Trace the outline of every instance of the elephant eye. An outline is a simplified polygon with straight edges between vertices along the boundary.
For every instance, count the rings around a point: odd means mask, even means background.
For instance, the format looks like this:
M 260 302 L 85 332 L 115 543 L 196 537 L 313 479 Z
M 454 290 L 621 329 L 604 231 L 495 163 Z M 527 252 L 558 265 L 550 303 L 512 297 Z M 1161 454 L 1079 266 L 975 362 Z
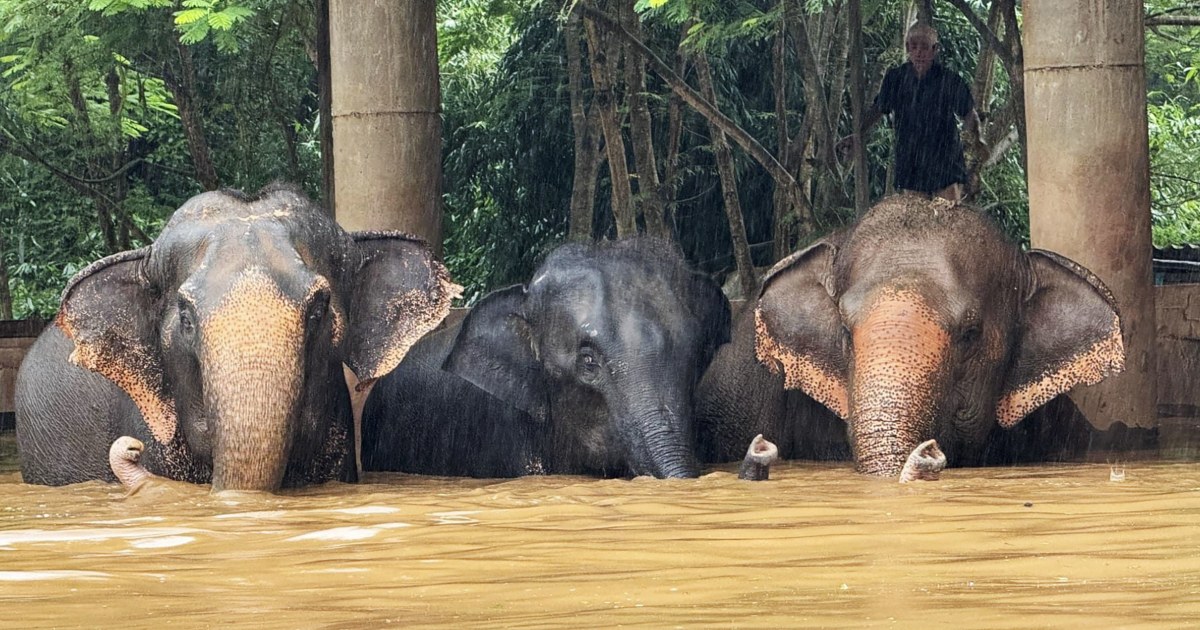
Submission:
M 315 324 L 323 320 L 328 309 L 329 301 L 329 297 L 327 293 L 322 292 L 314 296 L 309 306 L 307 317 L 310 323 Z
M 576 367 L 577 371 L 582 379 L 586 381 L 594 380 L 599 377 L 602 367 L 600 358 L 597 354 L 594 349 L 588 346 L 580 347 L 577 357 Z
M 965 326 L 960 333 L 959 338 L 962 343 L 972 343 L 978 340 L 981 335 L 981 330 L 980 326 L 976 324 Z
M 195 323 L 190 304 L 181 299 L 178 304 L 178 319 L 180 332 L 186 337 L 190 338 L 195 335 Z

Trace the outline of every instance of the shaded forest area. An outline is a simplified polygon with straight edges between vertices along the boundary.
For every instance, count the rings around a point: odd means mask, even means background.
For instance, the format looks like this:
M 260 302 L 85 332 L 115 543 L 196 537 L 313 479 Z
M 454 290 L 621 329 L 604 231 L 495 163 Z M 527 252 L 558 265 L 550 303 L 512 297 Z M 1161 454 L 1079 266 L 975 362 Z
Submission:
M 437 0 L 442 99 L 446 262 L 471 301 L 491 288 L 524 280 L 544 253 L 567 238 L 600 238 L 642 232 L 673 238 L 700 268 L 720 276 L 733 275 L 744 290 L 754 282 L 751 271 L 852 220 L 856 212 L 853 157 L 835 147 L 852 129 L 852 103 L 871 100 L 888 68 L 904 61 L 904 26 L 917 17 L 931 20 L 941 33 L 941 63 L 969 80 L 983 121 L 980 144 L 968 138 L 972 198 L 1017 239 L 1028 240 L 1024 155 L 1020 1 L 1013 0 Z M 300 182 L 315 198 L 323 198 L 321 88 L 323 0 L 0 0 L 0 318 L 50 316 L 66 279 L 94 258 L 150 242 L 174 208 L 196 192 L 222 185 L 253 190 L 277 178 Z M 1147 81 L 1155 245 L 1200 242 L 1200 22 L 1200 3 L 1150 0 L 1145 3 Z M 888 191 L 892 130 L 880 124 L 865 145 L 870 199 Z

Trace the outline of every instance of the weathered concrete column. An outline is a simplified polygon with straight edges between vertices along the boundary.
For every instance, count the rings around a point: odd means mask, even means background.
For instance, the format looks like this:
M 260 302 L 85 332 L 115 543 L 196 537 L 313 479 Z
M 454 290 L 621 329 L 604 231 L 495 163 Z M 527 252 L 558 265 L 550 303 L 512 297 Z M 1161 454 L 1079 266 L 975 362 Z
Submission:
M 1119 302 L 1127 354 L 1125 372 L 1093 387 L 1075 389 L 1070 396 L 1098 429 L 1119 421 L 1131 426 L 1153 427 L 1156 423 L 1156 391 L 1154 374 L 1155 318 L 1151 257 L 1148 141 L 1144 68 L 1143 3 L 1126 0 L 1026 0 L 1024 7 L 1024 65 L 1031 237 L 1033 246 L 1059 252 L 1088 267 L 1108 285 Z
M 329 0 L 330 43 L 336 216 L 340 224 L 348 230 L 398 229 L 426 238 L 441 256 L 441 141 L 440 98 L 434 0 Z

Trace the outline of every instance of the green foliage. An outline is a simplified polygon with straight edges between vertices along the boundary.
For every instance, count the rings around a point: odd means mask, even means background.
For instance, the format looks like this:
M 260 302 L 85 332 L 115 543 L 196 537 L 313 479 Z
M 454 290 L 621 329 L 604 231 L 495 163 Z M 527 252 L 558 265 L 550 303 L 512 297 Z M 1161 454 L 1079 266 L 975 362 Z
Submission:
M 274 179 L 294 179 L 316 194 L 320 175 L 314 69 L 305 49 L 312 37 L 311 3 L 292 0 L 210 1 L 96 0 L 89 3 L 0 0 L 0 125 L 0 256 L 8 269 L 15 316 L 50 316 L 57 307 L 58 294 L 68 277 L 89 262 L 111 252 L 99 219 L 107 214 L 123 247 L 143 244 L 134 234 L 138 231 L 154 237 L 173 210 L 201 188 L 196 181 L 189 148 L 165 69 L 180 75 L 177 41 L 191 41 L 197 109 L 222 184 L 253 190 Z M 210 28 L 204 37 L 189 36 L 186 28 L 202 21 Z M 204 12 L 181 21 L 179 15 L 191 9 Z
M 1200 28 L 1166 28 L 1147 31 L 1146 50 L 1147 81 L 1150 87 L 1147 106 L 1151 168 L 1152 233 L 1155 246 L 1166 247 L 1187 244 L 1200 244 L 1200 155 L 1196 150 L 1200 141 Z M 1165 2 L 1147 2 L 1149 13 L 1171 7 Z
M 184 9 L 174 12 L 174 23 L 181 33 L 180 41 L 184 44 L 191 45 L 203 41 L 211 34 L 214 42 L 221 51 L 227 53 L 236 53 L 239 49 L 238 43 L 232 32 L 233 27 L 254 15 L 254 11 L 249 7 L 230 4 L 221 0 L 183 0 L 182 5 Z
M 466 288 L 463 300 L 471 302 L 493 288 L 526 280 L 545 251 L 564 236 L 572 173 L 569 168 L 572 144 L 566 78 L 562 70 L 563 49 L 555 8 L 532 0 L 444 0 L 439 45 L 444 101 L 445 236 L 444 247 L 446 262 L 455 280 Z
M 222 184 L 252 190 L 276 178 L 298 181 L 317 197 L 321 164 L 314 64 L 309 57 L 314 35 L 313 3 L 306 0 L 0 0 L 0 256 L 7 268 L 17 316 L 50 315 L 65 279 L 88 262 L 110 252 L 98 220 L 104 207 L 59 172 L 94 182 L 136 229 L 153 237 L 174 208 L 200 190 L 167 69 L 178 73 L 180 42 L 194 57 L 196 106 Z M 493 288 L 527 279 L 542 255 L 564 238 L 572 183 L 573 143 L 563 37 L 563 10 L 575 0 L 438 0 L 438 47 L 443 95 L 445 256 L 456 280 L 467 287 L 468 301 Z M 638 0 L 646 44 L 670 64 L 675 58 L 681 23 L 696 18 L 686 45 L 709 53 L 720 109 L 772 151 L 776 125 L 769 57 L 781 10 L 776 0 Z M 1147 32 L 1146 48 L 1154 239 L 1161 246 L 1200 240 L 1200 42 L 1197 28 L 1171 27 Z M 685 107 L 673 228 L 685 252 L 706 271 L 730 268 L 729 241 L 706 122 Z M 979 203 L 1016 239 L 1029 239 L 1025 178 L 1016 147 L 984 175 Z M 902 62 L 900 0 L 863 0 L 867 91 L 876 88 L 885 68 Z M 752 245 L 771 240 L 773 184 L 760 167 L 735 149 L 740 197 Z M 945 65 L 967 77 L 975 72 L 980 37 L 949 4 L 935 3 Z M 873 197 L 882 194 L 892 146 L 891 131 L 881 124 L 868 141 Z M 655 75 L 648 76 L 648 93 L 658 150 L 665 146 L 668 88 Z M 808 114 L 796 59 L 789 59 L 788 122 L 794 132 Z M 602 167 L 597 192 L 597 234 L 611 234 L 607 169 Z M 995 94 L 980 110 L 994 115 L 1011 94 L 1004 72 L 997 71 Z M 840 208 L 818 208 L 820 228 L 828 231 L 851 218 Z M 832 9 L 834 0 L 803 0 L 800 9 L 815 16 Z M 849 134 L 848 102 L 841 103 L 837 135 Z M 1150 0 L 1146 12 L 1163 12 L 1180 4 L 1171 0 Z M 116 168 L 133 163 L 117 177 L 108 179 Z M 769 263 L 760 246 L 756 263 Z M 971 2 L 981 15 L 988 3 Z M 849 193 L 849 180 L 835 183 Z

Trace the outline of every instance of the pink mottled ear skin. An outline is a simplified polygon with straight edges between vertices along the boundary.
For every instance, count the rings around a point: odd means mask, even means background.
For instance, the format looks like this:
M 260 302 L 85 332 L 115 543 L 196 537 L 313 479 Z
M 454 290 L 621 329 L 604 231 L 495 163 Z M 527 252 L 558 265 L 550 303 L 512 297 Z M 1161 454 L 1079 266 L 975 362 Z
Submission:
M 463 288 L 452 282 L 445 267 L 435 259 L 427 245 L 419 239 L 399 232 L 356 232 L 351 235 L 363 255 L 363 263 L 353 278 L 354 288 L 351 300 L 349 329 L 342 347 L 343 361 L 355 374 L 360 389 L 393 370 L 416 341 L 439 325 L 449 312 L 452 300 L 460 295 Z
M 1105 285 L 1091 272 L 1066 258 L 1051 252 L 1032 250 L 1027 255 L 1032 272 L 1033 284 L 1025 303 L 1023 335 L 996 409 L 997 420 L 1002 427 L 1011 428 L 1031 412 L 1048 401 L 1078 385 L 1092 385 L 1124 369 L 1125 356 L 1120 319 L 1115 300 Z
M 155 439 L 162 444 L 168 444 L 175 435 L 177 422 L 174 403 L 165 386 L 162 361 L 153 344 L 157 334 L 155 314 L 147 283 L 140 269 L 148 250 L 142 249 L 106 257 L 81 270 L 66 288 L 55 323 L 76 346 L 69 359 L 72 363 L 103 375 L 124 390 L 137 406 Z
M 771 372 L 783 375 L 785 389 L 798 389 L 826 406 L 841 418 L 846 419 L 849 414 L 847 371 L 841 345 L 841 320 L 830 290 L 832 263 L 837 249 L 829 242 L 821 241 L 780 261 L 765 277 L 755 313 L 756 356 Z

